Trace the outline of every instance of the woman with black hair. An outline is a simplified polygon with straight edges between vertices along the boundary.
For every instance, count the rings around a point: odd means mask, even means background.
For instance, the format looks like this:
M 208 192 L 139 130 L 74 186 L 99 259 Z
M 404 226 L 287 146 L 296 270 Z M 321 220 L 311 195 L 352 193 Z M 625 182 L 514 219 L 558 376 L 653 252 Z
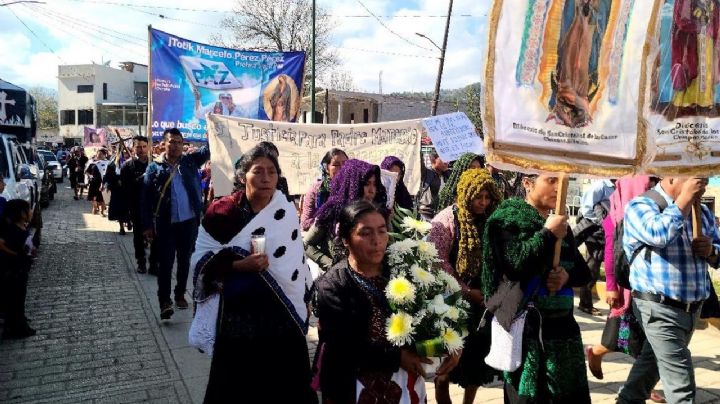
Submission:
M 413 209 L 413 198 L 410 194 L 404 182 L 405 171 L 406 169 L 404 162 L 395 156 L 386 156 L 380 166 L 382 169 L 394 172 L 398 174 L 394 197 L 394 204 L 404 209 L 411 210 Z
M 310 386 L 311 378 L 308 352 L 305 337 L 308 327 L 308 305 L 312 281 L 305 259 L 295 208 L 276 187 L 281 171 L 275 156 L 260 147 L 254 147 L 241 158 L 236 175 L 236 189 L 234 193 L 214 201 L 208 208 L 202 222 L 191 263 L 195 276 L 195 302 L 200 305 L 219 296 L 219 312 L 216 338 L 209 349 L 214 351 L 205 399 L 206 404 L 231 401 L 253 403 L 314 403 L 318 399 Z
M 320 385 L 324 404 L 377 403 L 399 403 L 402 396 L 415 396 L 418 402 L 424 402 L 425 392 L 422 364 L 430 361 L 419 356 L 410 348 L 400 348 L 390 344 L 385 335 L 385 324 L 391 313 L 391 309 L 384 292 L 390 277 L 389 269 L 385 263 L 386 250 L 389 239 L 385 209 L 365 200 L 358 200 L 344 207 L 338 217 L 338 235 L 343 247 L 342 259 L 316 281 L 315 307 L 319 322 L 319 354 L 315 361 L 320 370 Z M 438 370 L 438 374 L 447 374 L 457 361 L 449 358 Z
M 312 185 L 303 198 L 301 216 L 301 226 L 304 232 L 309 230 L 313 223 L 315 212 L 328 200 L 330 193 L 330 184 L 333 177 L 339 172 L 343 165 L 348 159 L 347 155 L 342 149 L 334 148 L 327 152 L 321 161 L 321 178 Z
M 315 222 L 305 236 L 305 250 L 307 257 L 313 260 L 324 271 L 328 270 L 334 263 L 335 237 L 337 233 L 336 228 L 341 211 L 347 205 L 356 200 L 362 199 L 373 202 L 381 206 L 385 206 L 387 199 L 386 191 L 381 182 L 379 166 L 356 159 L 351 159 L 346 162 L 340 171 L 332 180 L 330 195 L 327 202 L 318 210 L 315 216 Z

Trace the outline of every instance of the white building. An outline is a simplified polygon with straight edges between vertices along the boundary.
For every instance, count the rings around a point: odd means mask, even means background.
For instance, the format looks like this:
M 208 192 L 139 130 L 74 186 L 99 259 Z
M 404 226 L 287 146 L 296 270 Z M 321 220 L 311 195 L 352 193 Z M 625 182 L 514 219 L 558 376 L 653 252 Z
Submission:
M 93 64 L 79 65 L 60 65 L 58 73 L 58 117 L 61 137 L 74 139 L 79 142 L 83 139 L 84 127 L 98 128 L 107 126 L 128 127 L 145 134 L 147 123 L 148 67 L 134 62 L 122 62 L 119 69 L 104 65 Z

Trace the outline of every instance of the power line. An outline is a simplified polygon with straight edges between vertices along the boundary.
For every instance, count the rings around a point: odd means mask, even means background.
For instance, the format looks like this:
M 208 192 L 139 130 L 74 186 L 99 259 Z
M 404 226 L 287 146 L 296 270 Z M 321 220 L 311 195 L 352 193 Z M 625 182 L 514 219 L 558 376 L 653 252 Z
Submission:
M 62 19 L 39 10 L 31 10 L 38 14 L 37 17 L 46 19 L 47 23 L 60 30 L 71 35 L 75 35 L 77 38 L 82 40 L 82 38 L 77 36 L 78 31 L 84 33 L 86 35 L 111 45 L 112 47 L 126 51 L 142 57 L 143 53 L 135 49 L 129 48 L 115 43 L 99 35 L 100 31 L 88 31 L 89 28 L 84 26 L 81 24 L 76 26 L 77 31 L 74 31 L 66 27 L 67 21 L 63 21 Z M 93 46 L 97 47 L 97 44 L 86 40 L 83 41 Z M 112 35 L 105 33 L 103 34 L 112 36 Z M 123 37 L 119 39 L 124 41 Z M 103 50 L 107 51 L 109 50 L 105 49 Z M 116 52 L 107 52 L 112 53 Z
M 162 6 L 143 4 L 122 2 L 107 0 L 65 0 L 67 1 L 71 1 L 83 3 L 91 3 L 101 5 L 110 5 L 124 7 L 128 7 L 143 8 L 161 10 L 185 11 L 192 12 L 217 13 L 231 13 L 234 11 L 228 10 L 221 10 L 193 8 L 170 6 Z
M 56 21 L 64 27 L 64 24 L 71 24 L 77 29 L 89 35 L 91 35 L 115 47 L 132 52 L 137 52 L 137 50 L 113 43 L 112 41 L 99 36 L 102 35 L 112 38 L 116 40 L 122 41 L 123 44 L 128 43 L 128 45 L 134 46 L 147 47 L 147 41 L 142 41 L 138 39 L 133 39 L 126 37 L 115 35 L 109 32 L 115 32 L 121 35 L 128 35 L 115 31 L 99 27 L 96 30 L 88 26 L 86 21 L 79 20 L 44 8 L 36 7 L 26 6 L 35 12 L 49 19 Z
M 174 21 L 189 24 L 206 27 L 213 28 L 217 28 L 217 25 L 211 25 L 188 20 L 181 19 L 168 16 L 163 14 L 155 13 L 136 8 L 135 6 L 128 6 L 128 8 L 136 12 L 137 12 L 153 16 L 161 19 Z M 70 1 L 76 1 L 72 0 Z
M 389 27 L 377 16 L 360 0 L 356 0 L 362 7 L 378 21 L 378 23 L 391 33 L 405 42 L 413 46 L 429 51 L 434 51 L 434 50 L 418 45 L 404 37 L 394 31 Z
M 146 47 L 147 42 L 147 38 L 143 38 L 109 28 L 105 26 L 95 26 L 98 27 L 97 32 L 120 39 L 124 41 L 130 41 L 135 42 Z M 39 5 L 30 7 L 39 10 L 43 10 L 47 13 L 49 13 L 69 22 L 74 24 L 78 24 L 82 26 L 87 25 L 87 21 L 72 17 L 49 7 L 45 7 Z M 107 34 L 106 31 L 114 33 L 122 37 L 118 37 L 114 35 Z
M 47 49 L 54 55 L 62 62 L 67 65 L 67 62 L 62 59 L 57 53 L 38 36 L 12 9 L 11 7 L 8 7 L 8 9 L 23 26 Z
M 437 59 L 437 57 L 424 55 L 408 54 L 381 51 L 377 50 L 357 48 L 345 47 L 333 47 L 338 49 L 358 51 L 365 52 L 380 54 L 395 56 L 407 57 L 424 58 L 433 59 Z

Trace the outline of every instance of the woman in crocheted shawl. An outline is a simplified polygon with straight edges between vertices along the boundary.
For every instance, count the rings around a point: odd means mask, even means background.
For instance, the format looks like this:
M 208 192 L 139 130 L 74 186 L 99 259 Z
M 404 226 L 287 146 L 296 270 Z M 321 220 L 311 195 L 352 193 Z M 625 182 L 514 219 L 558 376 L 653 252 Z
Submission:
M 380 166 L 382 169 L 398 173 L 397 186 L 396 184 L 394 199 L 396 205 L 404 209 L 413 210 L 413 199 L 408 190 L 404 182 L 405 169 L 405 165 L 397 156 L 387 156 L 382 162 Z
M 484 359 L 489 350 L 490 336 L 486 327 L 476 332 L 480 318 L 485 310 L 482 293 L 479 282 L 482 249 L 481 245 L 483 231 L 487 217 L 491 214 L 502 200 L 502 196 L 497 186 L 487 170 L 478 168 L 470 168 L 463 172 L 456 185 L 457 191 L 457 201 L 438 213 L 432 221 L 432 227 L 427 240 L 435 243 L 443 269 L 458 279 L 464 295 L 471 302 L 471 322 L 468 326 L 470 334 L 465 341 L 465 346 L 458 366 L 447 376 L 436 378 L 436 399 L 439 403 L 450 402 L 449 391 L 449 382 L 457 383 L 465 388 L 464 403 L 473 403 L 479 386 L 492 382 L 499 373 L 485 364 Z
M 321 176 L 310 188 L 304 196 L 302 201 L 301 222 L 301 227 L 303 231 L 308 231 L 313 224 L 314 216 L 317 211 L 327 200 L 330 194 L 330 184 L 333 177 L 339 172 L 343 165 L 348 159 L 347 154 L 342 150 L 337 148 L 333 148 L 325 154 L 320 164 Z
M 523 177 L 522 184 L 526 191 L 526 200 L 512 198 L 504 201 L 488 219 L 483 237 L 483 251 L 482 286 L 487 297 L 492 297 L 503 277 L 520 284 L 524 297 L 520 309 L 527 307 L 527 300 L 532 301 L 534 308 L 528 309 L 523 336 L 522 364 L 516 371 L 504 373 L 506 403 L 590 403 L 583 348 L 579 327 L 573 316 L 573 287 L 581 286 L 590 279 L 589 268 L 578 251 L 564 215 L 550 215 L 550 211 L 556 207 L 558 178 L 545 175 Z M 562 240 L 559 266 L 553 267 L 554 247 L 558 239 Z
M 462 174 L 467 170 L 471 168 L 484 168 L 484 160 L 482 156 L 472 153 L 465 153 L 458 158 L 452 165 L 450 176 L 441 189 L 439 194 L 438 205 L 436 211 L 440 211 L 453 204 L 457 195 L 457 185 Z
M 323 271 L 327 271 L 332 265 L 334 261 L 334 256 L 333 252 L 337 221 L 342 210 L 346 205 L 355 200 L 364 199 L 385 207 L 387 199 L 386 191 L 381 182 L 380 167 L 354 158 L 345 162 L 340 171 L 331 181 L 330 195 L 327 201 L 316 213 L 314 218 L 315 222 L 305 236 L 305 250 L 307 257 L 314 261 Z

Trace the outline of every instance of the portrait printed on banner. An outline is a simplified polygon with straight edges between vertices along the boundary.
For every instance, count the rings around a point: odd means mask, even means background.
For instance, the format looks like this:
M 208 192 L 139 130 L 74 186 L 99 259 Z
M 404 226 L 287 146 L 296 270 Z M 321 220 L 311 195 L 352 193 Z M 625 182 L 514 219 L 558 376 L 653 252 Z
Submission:
M 720 0 L 665 0 L 662 7 L 658 32 L 659 51 L 655 59 L 652 80 L 652 110 L 662 115 L 669 121 L 685 117 L 718 117 L 720 113 L 720 45 L 719 37 L 720 27 Z
M 300 105 L 300 95 L 296 84 L 292 77 L 286 74 L 278 74 L 268 85 L 265 89 L 263 95 L 263 103 L 266 115 L 273 121 L 282 122 L 289 122 L 294 121 L 299 111 Z

